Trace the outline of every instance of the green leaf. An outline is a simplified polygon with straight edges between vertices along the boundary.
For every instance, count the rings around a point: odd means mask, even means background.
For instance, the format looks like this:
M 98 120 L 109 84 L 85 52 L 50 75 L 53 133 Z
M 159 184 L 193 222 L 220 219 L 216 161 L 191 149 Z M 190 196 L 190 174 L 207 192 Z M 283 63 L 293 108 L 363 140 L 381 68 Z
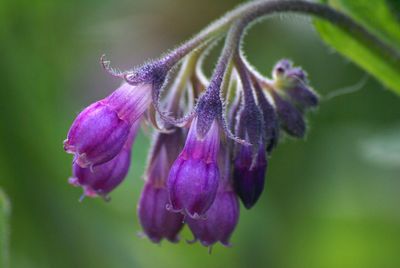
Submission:
M 373 1 L 357 0 L 324 0 L 323 2 L 338 10 L 343 12 L 365 27 L 368 31 L 378 38 L 383 43 L 392 48 L 392 51 L 379 49 L 364 40 L 360 40 L 358 36 L 350 35 L 345 29 L 341 29 L 327 22 L 317 18 L 314 22 L 317 30 L 324 41 L 332 46 L 341 53 L 363 68 L 381 82 L 386 87 L 400 94 L 400 15 L 400 7 L 397 0 L 377 0 Z
M 9 249 L 8 251 L 9 243 L 9 222 L 10 208 L 10 204 L 8 199 L 2 189 L 0 187 L 0 266 L 5 268 L 10 266 L 9 265 Z

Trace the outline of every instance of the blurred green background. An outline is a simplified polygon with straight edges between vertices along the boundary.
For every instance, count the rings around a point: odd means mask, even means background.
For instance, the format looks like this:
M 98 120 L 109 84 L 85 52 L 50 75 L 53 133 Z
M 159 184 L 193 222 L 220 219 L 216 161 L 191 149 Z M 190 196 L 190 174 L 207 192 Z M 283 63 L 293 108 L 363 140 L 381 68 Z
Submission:
M 371 77 L 360 91 L 321 103 L 320 108 L 309 116 L 310 131 L 305 141 L 285 140 L 272 155 L 265 191 L 257 206 L 247 212 L 242 206 L 240 221 L 232 238 L 233 248 L 216 245 L 211 256 L 201 245 L 188 245 L 183 241 L 192 237 L 185 227 L 182 243 L 154 245 L 136 235 L 140 228 L 136 215 L 137 202 L 143 183 L 141 179 L 149 142 L 149 132 L 141 134 L 135 146 L 131 170 L 125 182 L 111 194 L 112 200 L 109 204 L 99 199 L 86 199 L 82 204 L 77 201 L 82 192 L 68 185 L 67 179 L 70 174 L 71 155 L 64 153 L 62 143 L 75 116 L 85 106 L 111 92 L 120 82 L 106 74 L 99 65 L 99 55 L 106 53 L 114 65 L 122 69 L 130 68 L 160 54 L 193 35 L 208 23 L 236 5 L 241 1 L 216 0 L 78 0 L 2 0 L 0 4 L 0 186 L 8 196 L 11 204 L 10 267 L 232 267 L 316 268 L 343 267 L 361 268 L 376 267 L 400 268 L 400 98 L 384 88 Z M 367 75 L 321 42 L 307 18 L 284 14 L 256 25 L 246 37 L 245 50 L 249 59 L 261 72 L 268 74 L 278 58 L 289 57 L 308 71 L 312 85 L 323 96 L 337 89 L 356 84 Z

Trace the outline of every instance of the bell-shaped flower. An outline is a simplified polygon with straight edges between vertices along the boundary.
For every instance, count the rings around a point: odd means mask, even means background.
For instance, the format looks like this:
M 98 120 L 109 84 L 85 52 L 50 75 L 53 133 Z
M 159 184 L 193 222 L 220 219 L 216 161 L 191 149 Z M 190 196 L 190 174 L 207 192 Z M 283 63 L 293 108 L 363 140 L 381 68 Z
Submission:
M 223 182 L 221 182 L 215 199 L 209 210 L 207 211 L 204 219 L 198 219 L 188 218 L 187 223 L 194 236 L 194 241 L 199 240 L 203 246 L 211 246 L 218 242 L 226 246 L 230 246 L 229 240 L 238 222 L 239 216 L 239 203 L 236 194 L 230 186 Z
M 218 187 L 219 175 L 219 171 L 217 163 L 217 157 L 219 149 L 220 140 L 219 131 L 219 126 L 216 120 L 213 121 L 210 127 L 203 137 L 198 134 L 198 117 L 194 117 L 186 141 L 184 148 L 174 163 L 170 171 L 167 184 L 169 192 L 170 202 L 168 209 L 172 211 L 183 213 L 193 218 L 199 218 L 203 216 L 212 204 L 215 198 Z
M 247 209 L 249 209 L 254 206 L 263 192 L 264 186 L 268 163 L 263 143 L 258 148 L 256 159 L 253 159 L 252 151 L 250 147 L 245 145 L 240 146 L 234 160 L 233 176 L 234 186 L 236 192 L 242 201 L 242 202 Z
M 74 162 L 82 168 L 92 167 L 106 162 L 111 160 L 120 152 L 126 141 L 133 123 L 137 121 L 151 103 L 151 84 L 146 84 L 132 85 L 125 83 L 109 96 L 104 99 L 92 104 L 81 112 L 74 121 L 68 133 L 67 139 L 64 142 L 64 148 L 67 152 L 75 155 Z
M 131 159 L 131 155 L 132 143 L 133 143 L 139 128 L 139 122 L 136 122 L 131 128 L 129 135 L 123 147 L 118 154 L 114 158 L 107 162 L 93 167 L 83 168 L 75 162 L 73 165 L 73 176 L 69 180 L 70 184 L 84 188 L 84 195 L 81 197 L 87 196 L 91 197 L 100 196 L 107 198 L 109 193 L 119 185 L 125 178 L 129 170 Z
M 183 226 L 183 214 L 172 212 L 166 209 L 169 200 L 169 196 L 166 184 L 170 167 L 178 155 L 183 146 L 184 140 L 184 133 L 182 129 L 178 128 L 174 128 L 173 132 L 169 133 L 156 133 L 153 139 L 153 143 L 149 158 L 145 179 L 146 179 L 145 185 L 142 191 L 137 211 L 139 220 L 142 227 L 144 235 L 148 237 L 153 243 L 158 243 L 164 238 L 172 242 L 177 242 L 179 233 Z

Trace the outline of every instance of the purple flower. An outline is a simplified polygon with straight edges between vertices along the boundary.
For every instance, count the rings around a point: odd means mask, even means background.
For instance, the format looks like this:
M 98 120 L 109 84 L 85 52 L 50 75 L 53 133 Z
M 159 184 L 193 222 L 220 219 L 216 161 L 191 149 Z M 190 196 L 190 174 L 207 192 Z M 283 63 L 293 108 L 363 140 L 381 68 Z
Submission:
M 194 236 L 194 241 L 199 240 L 203 246 L 210 246 L 218 242 L 219 242 L 226 246 L 229 246 L 229 240 L 237 224 L 239 216 L 239 205 L 237 197 L 234 191 L 225 183 L 221 182 L 215 200 L 207 212 L 206 211 L 205 219 L 198 219 L 188 218 L 187 223 Z
M 233 179 L 236 193 L 238 194 L 241 199 L 244 206 L 248 209 L 255 205 L 264 189 L 264 185 L 267 168 L 267 162 L 266 153 L 263 145 L 259 146 L 258 153 L 256 157 L 255 162 L 252 163 L 253 159 L 252 151 L 249 146 L 241 145 L 237 154 L 234 161 Z
M 273 96 L 279 120 L 282 127 L 286 133 L 294 137 L 301 138 L 305 136 L 306 130 L 306 124 L 304 118 L 303 113 L 294 106 L 293 104 L 279 96 L 278 93 L 274 93 Z
M 156 132 L 153 138 L 152 147 L 149 154 L 148 165 L 146 171 L 146 180 L 154 183 L 161 184 L 166 184 L 170 169 L 172 165 L 176 159 L 179 155 L 183 147 L 185 140 L 185 134 L 186 130 L 181 128 L 174 128 L 167 133 Z
M 298 67 L 293 67 L 293 63 L 290 61 L 285 59 L 278 62 L 275 66 L 273 70 L 273 75 L 275 79 L 275 84 L 277 88 L 285 92 L 289 99 L 301 110 L 317 106 L 319 102 L 319 98 L 317 94 L 310 86 L 307 78 L 307 74 L 302 68 Z
M 169 211 L 165 208 L 170 200 L 166 186 L 166 181 L 171 165 L 178 155 L 183 146 L 184 140 L 184 134 L 182 129 L 176 128 L 172 133 L 156 133 L 153 142 L 146 174 L 146 183 L 143 189 L 138 207 L 138 216 L 145 235 L 152 241 L 156 243 L 160 242 L 164 237 L 173 243 L 178 241 L 177 235 L 183 226 L 183 215 Z
M 151 102 L 151 85 L 144 84 L 133 86 L 127 83 L 123 83 L 116 91 L 106 98 L 90 105 L 79 114 L 73 123 L 69 131 L 67 138 L 64 142 L 64 148 L 66 152 L 74 154 L 75 156 L 74 162 L 82 168 L 92 167 L 109 161 L 115 157 L 121 150 L 127 139 L 132 125 L 145 111 Z
M 319 98 L 317 94 L 310 88 L 305 86 L 305 85 L 300 84 L 290 88 L 286 91 L 291 100 L 301 109 L 305 109 L 310 107 L 314 107 L 318 106 L 319 102 Z
M 123 147 L 117 155 L 111 160 L 105 163 L 89 168 L 83 168 L 75 162 L 73 165 L 73 176 L 69 180 L 70 184 L 84 188 L 84 196 L 94 197 L 99 196 L 106 198 L 108 194 L 120 184 L 126 176 L 129 170 L 131 157 L 131 147 L 139 128 L 139 122 L 136 122 L 132 127 L 127 139 Z
M 254 86 L 259 106 L 262 112 L 264 125 L 264 138 L 266 146 L 267 152 L 271 153 L 272 151 L 277 145 L 279 141 L 279 134 L 280 136 L 278 116 L 275 109 L 267 98 L 263 90 L 258 83 L 254 83 Z
M 169 199 L 168 192 L 165 186 L 159 186 L 155 185 L 151 182 L 146 182 L 141 194 L 141 196 L 138 207 L 138 216 L 144 232 L 149 239 L 155 243 L 159 243 L 164 238 L 172 242 L 176 242 L 179 240 L 177 236 L 183 226 L 183 215 L 178 213 L 171 212 L 166 209 L 166 205 Z
M 202 138 L 199 137 L 197 127 L 197 117 L 195 117 L 190 128 L 184 149 L 180 154 L 174 163 L 170 171 L 167 185 L 168 187 L 170 200 L 169 209 L 176 212 L 181 212 L 193 218 L 200 218 L 209 209 L 215 198 L 218 187 L 219 175 L 219 171 L 217 163 L 217 158 L 220 140 L 219 133 L 219 127 L 215 119 L 208 131 Z

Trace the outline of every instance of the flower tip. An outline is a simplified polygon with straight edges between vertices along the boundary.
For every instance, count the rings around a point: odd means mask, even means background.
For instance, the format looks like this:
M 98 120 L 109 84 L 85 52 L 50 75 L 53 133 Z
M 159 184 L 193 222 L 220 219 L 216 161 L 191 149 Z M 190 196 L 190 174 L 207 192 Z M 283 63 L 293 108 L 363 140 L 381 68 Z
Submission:
M 85 196 L 93 198 L 97 196 L 98 195 L 96 191 L 93 188 L 86 186 L 84 188 L 84 194 Z
M 184 214 L 182 209 L 178 209 L 174 208 L 174 207 L 171 203 L 167 203 L 165 206 L 165 209 L 170 212 L 173 213 L 180 213 L 184 215 L 186 214 Z
M 162 237 L 151 236 L 147 235 L 144 231 L 138 231 L 137 234 L 138 237 L 142 239 L 147 239 L 151 241 L 149 242 L 153 242 L 152 243 L 160 245 L 162 239 L 160 238 Z
M 190 213 L 186 208 L 185 211 L 184 215 L 186 215 L 190 217 L 191 219 L 198 220 L 206 220 L 207 218 L 206 214 L 200 214 L 196 212 L 192 213 Z
M 74 177 L 70 177 L 68 180 L 68 183 L 71 185 L 75 187 L 79 187 L 80 185 L 78 178 Z
M 74 154 L 76 150 L 75 147 L 76 146 L 74 146 L 69 143 L 69 139 L 65 139 L 63 142 L 63 145 L 64 151 L 70 154 Z
M 225 247 L 230 248 L 234 246 L 230 243 L 230 241 L 229 240 L 223 240 L 219 242 Z
M 242 198 L 242 202 L 244 206 L 247 210 L 249 210 L 255 205 L 258 200 L 259 199 L 255 200 L 256 199 L 249 200 L 251 199 L 245 200 L 247 199 Z
M 81 204 L 85 198 L 88 197 L 93 198 L 99 195 L 92 189 L 93 188 L 87 186 L 83 186 L 78 183 L 79 184 L 75 186 L 81 186 L 83 189 L 83 193 L 78 200 Z

